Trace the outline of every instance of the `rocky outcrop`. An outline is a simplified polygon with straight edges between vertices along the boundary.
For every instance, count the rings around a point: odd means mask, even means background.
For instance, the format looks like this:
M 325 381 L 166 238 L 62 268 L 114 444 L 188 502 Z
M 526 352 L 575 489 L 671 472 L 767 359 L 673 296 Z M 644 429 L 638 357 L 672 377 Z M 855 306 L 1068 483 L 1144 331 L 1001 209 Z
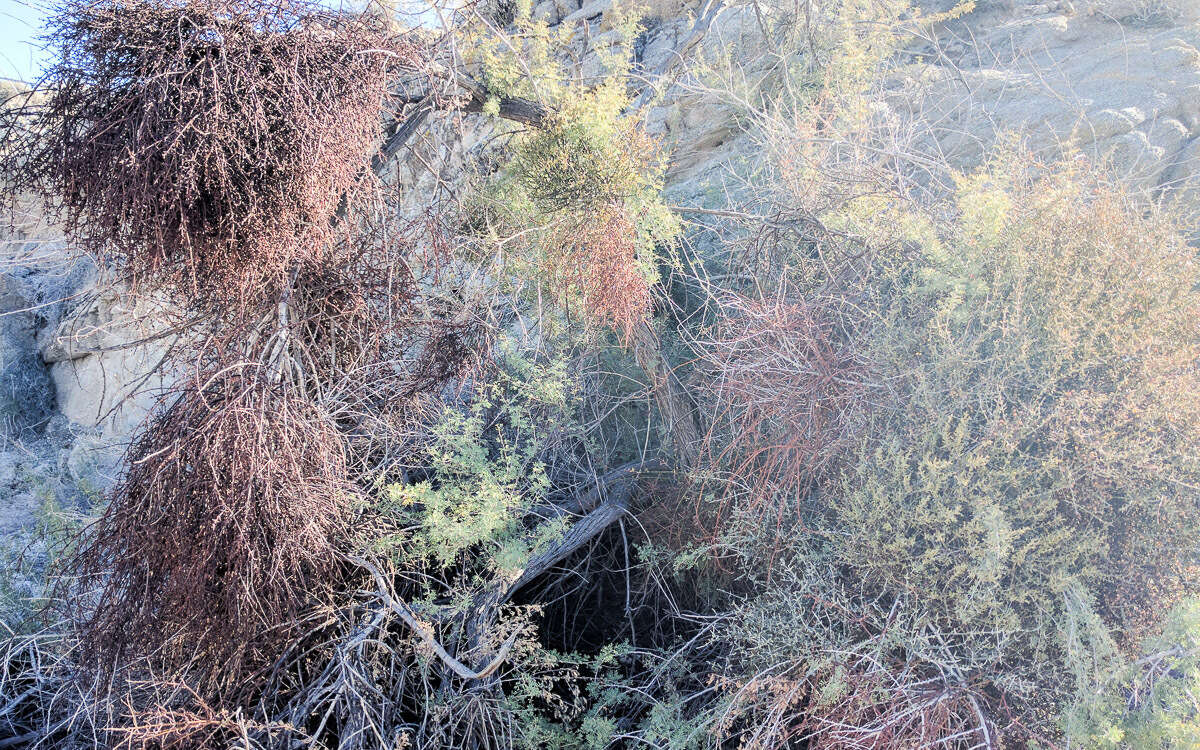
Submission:
M 94 275 L 88 264 L 67 259 L 60 243 L 38 239 L 18 230 L 0 244 L 0 473 L 0 565 L 8 574 L 0 577 L 0 620 L 20 615 L 22 603 L 39 594 L 49 550 L 43 529 L 60 523 L 59 513 L 78 513 L 86 509 L 115 478 L 121 449 L 121 437 L 111 430 L 107 434 L 93 424 L 73 421 L 61 408 L 63 390 L 43 354 L 48 335 L 70 311 L 71 303 L 92 287 Z M 82 389 L 67 396 L 84 399 L 89 391 Z
M 44 362 L 38 357 L 37 336 L 39 321 L 35 307 L 22 292 L 18 280 L 8 275 L 0 277 L 0 390 L 0 428 L 6 435 L 18 437 L 34 434 L 51 418 L 55 408 L 53 386 Z
M 140 426 L 167 381 L 161 368 L 172 340 L 158 334 L 151 322 L 156 319 L 148 304 L 131 303 L 119 289 L 109 288 L 84 300 L 56 326 L 46 329 L 39 343 L 39 350 L 55 388 L 58 410 L 74 424 L 99 428 L 104 434 L 116 437 L 129 436 Z
M 1047 157 L 1070 148 L 1109 165 L 1115 174 L 1157 196 L 1196 205 L 1200 176 L 1200 22 L 1200 5 L 1180 4 L 1178 13 L 1150 13 L 1146 0 L 1124 0 L 1106 3 L 1052 2 L 991 5 L 945 25 L 934 41 L 916 52 L 923 59 L 895 81 L 887 99 L 891 106 L 930 122 L 931 147 L 963 170 L 977 166 L 998 137 L 1014 134 Z M 1140 6 L 1146 14 L 1133 13 Z
M 1175 202 L 1188 212 L 1200 212 L 1200 3 L 1179 0 L 980 0 L 973 11 L 937 27 L 929 38 L 905 51 L 909 63 L 887 83 L 882 104 L 921 136 L 908 146 L 964 171 L 978 167 L 1000 138 L 1016 137 L 1047 159 L 1073 149 L 1109 166 L 1114 174 L 1159 199 Z M 673 150 L 671 189 L 681 197 L 701 198 L 723 166 L 740 155 L 737 112 L 699 85 L 676 85 L 664 102 L 647 113 L 649 130 L 666 137 Z M 726 50 L 738 49 L 738 62 L 747 78 L 754 75 L 764 56 L 764 44 L 753 5 L 722 8 L 699 50 L 712 60 Z M 675 54 L 701 4 L 689 3 L 686 7 L 664 6 L 665 14 L 652 19 L 640 48 L 647 71 Z M 926 13 L 944 12 L 958 5 L 958 0 L 924 0 L 919 4 Z M 582 11 L 566 14 L 556 5 L 545 13 L 575 19 Z M 604 4 L 593 0 L 584 15 L 592 19 Z

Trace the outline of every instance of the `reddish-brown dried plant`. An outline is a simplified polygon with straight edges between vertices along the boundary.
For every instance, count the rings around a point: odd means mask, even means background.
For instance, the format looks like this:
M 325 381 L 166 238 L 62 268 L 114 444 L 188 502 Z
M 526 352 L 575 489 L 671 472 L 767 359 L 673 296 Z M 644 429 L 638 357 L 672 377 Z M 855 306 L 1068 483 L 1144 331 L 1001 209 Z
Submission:
M 263 378 L 219 371 L 196 379 L 151 425 L 129 451 L 127 472 L 111 493 L 105 514 L 84 534 L 74 566 L 81 579 L 84 613 L 84 641 L 104 671 L 143 661 L 163 674 L 185 673 L 205 698 L 250 690 L 255 683 L 255 671 L 273 661 L 296 630 L 304 613 L 329 591 L 335 576 L 335 548 L 348 523 L 356 491 L 347 480 L 347 461 L 342 436 L 330 419 L 311 403 L 268 385 Z
M 337 249 L 342 217 L 371 197 L 374 175 L 369 166 L 387 96 L 390 70 L 420 68 L 419 46 L 389 34 L 383 23 L 366 16 L 333 12 L 310 0 L 173 0 L 166 2 L 115 0 L 63 0 L 49 22 L 48 44 L 55 55 L 39 89 L 44 94 L 9 112 L 22 126 L 8 129 L 0 159 L 6 194 L 30 193 L 48 198 L 75 247 L 115 261 L 133 281 L 168 287 L 188 306 L 216 312 L 249 305 L 283 287 L 293 269 L 304 262 L 320 262 Z
M 591 324 L 612 326 L 628 341 L 635 325 L 649 314 L 651 305 L 649 280 L 637 257 L 637 229 L 624 208 L 616 203 L 582 212 L 557 229 L 550 243 L 545 267 L 554 290 L 563 301 L 577 300 L 582 307 L 582 318 Z
M 715 334 L 696 348 L 712 376 L 710 398 L 716 419 L 703 447 L 713 465 L 727 467 L 732 490 L 713 508 L 705 508 L 707 526 L 718 534 L 736 505 L 738 513 L 760 516 L 761 528 L 788 529 L 796 517 L 796 503 L 832 474 L 860 435 L 869 407 L 870 390 L 867 385 L 870 368 L 861 347 L 856 345 L 855 319 L 819 297 L 805 300 L 757 299 L 735 295 L 724 299 L 722 322 Z

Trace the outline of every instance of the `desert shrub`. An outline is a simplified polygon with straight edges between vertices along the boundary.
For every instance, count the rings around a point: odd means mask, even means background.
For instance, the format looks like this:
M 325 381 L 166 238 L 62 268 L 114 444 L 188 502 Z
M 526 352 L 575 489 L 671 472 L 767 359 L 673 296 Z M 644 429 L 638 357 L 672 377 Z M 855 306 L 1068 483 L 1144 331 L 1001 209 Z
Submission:
M 1196 259 L 1168 217 L 1142 217 L 1118 189 L 1069 165 L 1035 184 L 1019 172 L 985 174 L 962 182 L 958 201 L 960 225 L 948 243 L 928 249 L 913 282 L 914 301 L 925 308 L 915 327 L 890 318 L 877 361 L 935 364 L 909 376 L 905 428 L 894 432 L 899 451 L 883 440 L 860 458 L 861 476 L 842 509 L 848 523 L 878 519 L 884 497 L 927 497 L 954 509 L 966 533 L 961 550 L 975 549 L 976 565 L 942 559 L 934 576 L 944 582 L 964 573 L 978 596 L 1002 580 L 1024 597 L 1039 589 L 1038 580 L 1081 581 L 1096 589 L 1102 612 L 1113 626 L 1131 632 L 1156 615 L 1190 562 L 1186 541 L 1194 525 L 1195 442 L 1200 436 L 1200 403 L 1197 399 Z M 901 560 L 934 562 L 901 535 L 868 555 L 889 549 Z M 936 511 L 919 501 L 907 511 L 918 526 L 936 519 Z M 1021 573 L 993 566 L 1011 553 L 1022 560 Z M 961 615 L 990 597 L 957 601 L 953 606 Z M 910 586 L 921 587 L 921 564 L 904 573 Z M 1061 597 L 1063 583 L 1046 594 Z M 1048 598 L 1034 606 L 1051 609 Z
M 650 289 L 654 280 L 652 260 L 654 243 L 670 240 L 672 231 L 657 196 L 661 186 L 661 164 L 655 162 L 656 145 L 628 119 L 620 117 L 617 107 L 627 100 L 600 89 L 576 100 L 556 116 L 554 122 L 520 142 L 513 168 L 516 185 L 533 209 L 551 222 L 541 239 L 543 257 L 536 262 L 556 298 L 592 324 L 611 325 L 628 339 L 633 325 L 650 312 Z
M 613 661 L 611 650 L 599 655 L 576 654 L 550 647 L 542 636 L 541 607 L 536 603 L 510 601 L 511 589 L 538 556 L 560 544 L 574 517 L 554 504 L 551 487 L 563 492 L 586 476 L 587 447 L 573 413 L 579 404 L 577 373 L 568 370 L 565 360 L 523 349 L 511 338 L 500 338 L 496 359 L 467 401 L 447 403 L 430 428 L 421 454 L 408 473 L 380 486 L 377 499 L 364 498 L 354 545 L 389 573 L 385 577 L 449 651 L 473 669 L 503 652 L 503 665 L 484 678 L 465 679 L 448 669 L 432 652 L 409 631 L 380 632 L 381 647 L 363 644 L 370 657 L 350 657 L 333 648 L 323 650 L 335 667 L 352 658 L 369 660 L 371 671 L 394 676 L 375 684 L 348 670 L 353 689 L 375 696 L 367 705 L 352 703 L 352 712 L 371 717 L 372 731 L 387 739 L 399 732 L 421 747 L 524 747 L 569 746 L 588 703 L 582 691 L 586 677 Z M 317 706 L 345 698 L 328 686 L 324 694 L 309 684 L 298 693 L 297 725 Z M 371 617 L 346 611 L 358 632 Z M 373 747 L 371 735 L 346 741 Z
M 753 439 L 728 442 L 732 520 L 723 533 L 751 576 L 762 576 L 761 551 L 776 548 L 777 524 L 764 528 L 756 504 L 771 503 L 792 540 L 764 593 L 734 619 L 736 674 L 763 674 L 756 688 L 770 697 L 743 705 L 752 722 L 797 705 L 762 743 L 771 747 L 798 732 L 816 746 L 870 747 L 880 740 L 933 741 L 925 734 L 893 734 L 901 718 L 919 710 L 938 736 L 1049 738 L 1061 733 L 1059 712 L 1106 670 L 1107 661 L 1137 643 L 1161 612 L 1193 587 L 1200 435 L 1197 260 L 1169 216 L 1133 205 L 1121 190 L 1074 161 L 1033 177 L 1034 166 L 1010 152 L 987 171 L 961 180 L 953 210 L 908 223 L 907 239 L 850 257 L 855 273 L 830 272 L 829 256 L 792 255 L 805 294 L 794 305 L 821 304 L 831 330 L 847 331 L 840 360 L 855 362 L 854 375 L 837 387 L 814 389 L 808 377 L 770 381 L 785 393 L 766 395 L 722 381 L 715 391 L 736 417 L 764 407 L 777 415 L 752 420 Z M 794 353 L 802 372 L 819 372 L 831 359 L 810 327 L 774 327 L 754 340 L 765 348 Z M 770 436 L 777 431 L 850 445 L 832 471 L 811 459 L 813 450 L 784 452 Z M 734 354 L 714 358 L 723 377 L 767 356 L 735 337 L 715 342 Z M 853 230 L 879 220 L 871 200 L 847 204 L 829 223 Z M 753 320 L 743 304 L 731 308 L 728 333 Z M 847 420 L 830 438 L 827 413 Z M 953 704 L 922 699 L 931 690 Z M 777 476 L 794 478 L 780 493 Z
M 713 416 L 693 492 L 698 519 L 717 542 L 707 560 L 736 599 L 715 640 L 728 647 L 713 678 L 715 700 L 698 710 L 697 693 L 664 701 L 683 723 L 704 715 L 716 739 L 688 740 L 698 747 L 732 740 L 750 747 L 986 747 L 1086 742 L 1088 733 L 1144 722 L 1113 701 L 1108 724 L 1083 730 L 1083 709 L 1154 631 L 1157 615 L 1194 588 L 1198 425 L 1196 260 L 1172 217 L 1134 201 L 1080 161 L 1037 165 L 1010 148 L 978 175 L 957 178 L 926 155 L 909 153 L 904 124 L 879 107 L 877 82 L 901 57 L 902 39 L 931 19 L 905 15 L 906 3 L 830 3 L 806 5 L 811 23 L 779 28 L 779 44 L 800 54 L 780 57 L 760 81 L 739 77 L 737 66 L 713 59 L 708 79 L 719 92 L 733 89 L 762 162 L 746 168 L 716 233 L 724 245 L 704 262 L 705 323 L 690 331 L 702 412 Z
M 593 325 L 607 325 L 620 332 L 625 340 L 629 340 L 634 325 L 648 316 L 651 306 L 652 272 L 640 258 L 638 232 L 628 213 L 619 206 L 601 206 L 566 217 L 560 226 L 551 231 L 546 244 L 542 270 L 550 287 L 566 307 L 568 315 L 574 312 Z
M 261 673 L 293 638 L 310 608 L 325 601 L 337 575 L 335 551 L 346 532 L 356 492 L 349 479 L 343 438 L 332 421 L 310 402 L 269 385 L 262 378 L 217 372 L 192 384 L 156 418 L 130 450 L 126 471 L 109 495 L 104 515 L 85 532 L 74 565 L 76 603 L 90 664 L 109 674 L 128 668 L 186 680 L 203 700 L 249 694 L 266 677 Z
M 634 126 L 632 122 L 619 116 L 619 107 L 627 101 L 606 86 L 565 102 L 565 109 L 554 114 L 552 121 L 519 144 L 514 170 L 524 190 L 544 210 L 588 208 L 634 198 L 655 187 L 656 166 L 646 158 L 656 150 L 654 142 Z
M 484 39 L 474 52 L 494 94 L 532 96 L 547 106 L 547 115 L 535 130 L 514 131 L 506 145 L 508 168 L 483 176 L 471 194 L 465 222 L 480 251 L 490 258 L 501 248 L 499 275 L 516 280 L 518 296 L 536 297 L 540 306 L 545 292 L 557 310 L 537 309 L 542 326 L 556 325 L 555 317 L 581 321 L 590 329 L 614 328 L 628 340 L 633 327 L 649 313 L 657 249 L 672 244 L 679 234 L 678 222 L 661 198 L 665 161 L 663 145 L 647 135 L 628 109 L 631 99 L 627 84 L 631 46 L 639 28 L 637 15 L 622 16 L 610 46 L 596 51 L 605 65 L 596 79 L 581 81 L 552 51 L 567 39 L 529 16 L 528 7 L 519 14 L 514 35 L 503 43 Z M 496 113 L 497 99 L 482 111 Z
M 212 312 L 253 303 L 260 293 L 281 290 L 297 263 L 327 258 L 340 231 L 338 218 L 370 199 L 373 174 L 368 167 L 387 93 L 388 71 L 417 63 L 417 47 L 393 38 L 371 17 L 331 12 L 306 0 L 141 2 L 69 2 L 57 6 L 48 23 L 52 62 L 38 86 L 46 100 L 13 111 L 18 115 L 32 109 L 32 123 L 11 129 L 3 150 L 6 195 L 26 191 L 48 198 L 76 248 L 115 260 L 135 280 L 173 287 L 183 302 Z
M 433 426 L 423 463 L 430 477 L 421 481 L 388 485 L 378 509 L 393 518 L 392 523 L 405 532 L 378 537 L 372 544 L 415 566 L 428 562 L 444 569 L 452 564 L 491 567 L 509 571 L 520 569 L 532 551 L 523 545 L 524 530 L 521 521 L 533 506 L 544 502 L 549 483 L 543 458 L 549 447 L 571 433 L 569 383 L 563 362 L 536 363 L 519 354 L 510 341 L 501 341 L 502 357 L 467 408 L 448 407 Z M 559 533 L 562 524 L 552 524 Z
M 655 153 L 649 145 L 638 153 L 593 151 L 569 139 L 534 137 L 519 147 L 525 152 L 512 169 L 484 189 L 478 199 L 491 207 L 481 234 L 505 248 L 503 272 L 519 280 L 522 289 L 545 291 L 567 321 L 580 320 L 589 328 L 611 327 L 628 339 L 633 327 L 650 312 L 651 289 L 656 277 L 656 247 L 671 245 L 678 233 L 678 225 L 662 202 Z M 601 176 L 598 183 L 589 173 L 594 169 L 639 176 L 627 184 L 625 177 Z M 629 124 L 625 123 L 610 136 L 619 140 L 627 137 Z M 544 324 L 553 325 L 553 318 L 545 315 Z
M 674 238 L 674 224 L 659 195 L 662 171 L 655 148 L 627 115 L 624 81 L 551 87 L 539 130 L 499 133 L 517 159 L 487 187 L 480 230 L 465 238 L 446 233 L 437 205 L 413 221 L 399 222 L 369 167 L 390 74 L 398 69 L 419 79 L 419 53 L 369 17 L 334 14 L 298 0 L 63 3 L 50 37 L 61 59 L 42 85 L 48 104 L 26 110 L 6 146 L 9 194 L 28 189 L 54 200 L 75 246 L 112 260 L 140 290 L 171 297 L 182 336 L 167 364 L 183 376 L 128 451 L 126 470 L 99 520 L 82 535 L 69 582 L 62 584 L 82 645 L 63 649 L 62 665 L 80 677 L 70 709 L 113 744 L 135 747 L 281 746 L 303 741 L 342 747 L 563 745 L 576 740 L 587 676 L 610 667 L 614 656 L 560 653 L 538 631 L 539 601 L 515 599 L 514 591 L 563 591 L 557 566 L 590 564 L 580 546 L 602 544 L 607 567 L 617 543 L 596 537 L 626 511 L 633 479 L 600 493 L 601 457 L 575 421 L 560 352 L 578 353 L 579 339 L 556 328 L 558 314 L 626 333 L 649 312 L 654 245 Z M 508 287 L 528 282 L 518 305 L 550 293 L 546 321 L 533 336 L 531 361 L 505 354 L 492 363 L 489 349 Z M 495 95 L 537 94 L 561 72 L 507 86 L 492 48 L 480 76 Z M 549 558 L 575 522 L 602 509 L 567 552 Z M 524 45 L 549 51 L 523 8 Z M 444 89 L 465 80 L 439 65 L 434 75 Z M 476 109 L 477 101 L 439 100 L 433 105 Z M 496 115 L 499 101 L 477 107 Z
M 712 377 L 713 428 L 706 441 L 706 461 L 714 466 L 726 466 L 737 485 L 723 490 L 716 508 L 705 508 L 705 523 L 716 531 L 724 527 L 735 510 L 740 523 L 751 522 L 780 531 L 774 549 L 788 545 L 798 508 L 787 499 L 803 498 L 844 467 L 848 452 L 861 440 L 870 400 L 866 379 L 869 371 L 858 344 L 866 324 L 849 310 L 836 310 L 835 301 L 819 297 L 798 301 L 756 300 L 735 294 L 725 299 L 717 335 L 703 342 L 703 361 Z
M 1195 746 L 1200 740 L 1200 711 L 1195 698 L 1200 672 L 1197 656 L 1200 651 L 1200 611 L 1195 597 L 1180 602 L 1163 617 L 1155 633 L 1144 640 L 1140 650 L 1116 662 L 1108 675 L 1103 675 L 1078 696 L 1067 715 L 1068 733 L 1085 747 L 1102 748 L 1179 748 Z

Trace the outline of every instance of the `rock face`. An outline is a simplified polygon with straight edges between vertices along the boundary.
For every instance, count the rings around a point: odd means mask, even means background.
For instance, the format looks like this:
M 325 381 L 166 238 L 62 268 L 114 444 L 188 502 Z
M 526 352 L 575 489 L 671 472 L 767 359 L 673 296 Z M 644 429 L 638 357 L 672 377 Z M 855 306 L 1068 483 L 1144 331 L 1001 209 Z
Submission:
M 47 328 L 40 340 L 40 352 L 55 388 L 58 410 L 72 423 L 101 429 L 105 434 L 115 437 L 128 436 L 140 426 L 165 382 L 158 366 L 165 357 L 170 341 L 162 338 L 140 344 L 156 335 L 149 323 L 154 317 L 146 305 L 130 304 L 116 289 L 106 289 L 100 294 L 88 298 L 52 329 Z
M 1106 3 L 1057 2 L 1020 4 L 1009 10 L 1002 4 L 978 11 L 944 26 L 936 41 L 919 51 L 925 60 L 897 85 L 887 100 L 892 106 L 911 112 L 919 109 L 933 125 L 934 144 L 953 164 L 965 169 L 978 165 L 995 139 L 1010 132 L 1026 140 L 1031 148 L 1046 155 L 1072 148 L 1108 164 L 1114 173 L 1156 196 L 1196 203 L 1200 123 L 1200 4 L 1178 3 L 1179 12 L 1149 12 L 1151 7 L 1169 8 L 1165 3 L 1146 0 L 1122 0 Z
M 44 362 L 38 357 L 37 334 L 39 321 L 29 300 L 22 294 L 18 280 L 4 275 L 0 280 L 0 388 L 0 429 L 7 435 L 18 437 L 33 434 L 47 422 L 53 413 L 55 404 L 53 387 Z
M 94 275 L 86 263 L 67 261 L 60 243 L 28 237 L 19 231 L 0 242 L 0 476 L 0 568 L 8 574 L 0 577 L 0 619 L 20 616 L 23 602 L 39 594 L 48 550 L 41 528 L 57 523 L 57 514 L 83 511 L 115 477 L 121 448 L 119 435 L 73 420 L 60 410 L 60 388 L 44 355 L 48 334 L 70 310 L 71 301 L 92 287 Z
M 923 135 L 913 147 L 941 156 L 961 171 L 979 165 L 996 141 L 1013 133 L 1047 156 L 1074 149 L 1107 162 L 1114 172 L 1159 199 L 1174 201 L 1200 217 L 1200 1 L 1184 0 L 981 0 L 974 11 L 939 26 L 926 40 L 908 49 L 910 63 L 888 82 L 880 104 L 896 117 L 921 121 Z M 113 481 L 121 447 L 143 422 L 163 382 L 159 376 L 145 378 L 169 345 L 164 338 L 138 344 L 154 332 L 142 324 L 147 306 L 132 305 L 120 295 L 94 291 L 96 272 L 88 263 L 66 262 L 59 244 L 17 234 L 0 243 L 0 531 L 9 553 L 25 539 L 45 506 L 78 504 Z M 699 86 L 683 81 L 645 113 L 645 126 L 673 149 L 667 187 L 674 203 L 703 205 L 705 196 L 721 189 L 721 176 L 739 160 L 754 159 L 733 109 Z M 635 51 L 641 71 L 658 72 L 696 38 L 696 16 L 712 6 L 691 0 L 656 0 Z M 753 71 L 765 49 L 754 5 L 721 8 L 694 51 L 709 58 L 733 49 L 746 70 Z M 612 0 L 543 0 L 534 11 L 552 23 L 577 26 L 576 38 L 596 42 L 616 33 L 606 19 Z M 397 169 L 415 197 L 428 195 L 436 178 L 413 162 Z M 920 0 L 925 12 L 946 11 L 956 0 Z M 482 132 L 468 136 L 464 151 L 487 140 Z M 585 75 L 598 61 L 585 55 L 580 64 Z M 436 134 L 419 148 L 435 149 Z

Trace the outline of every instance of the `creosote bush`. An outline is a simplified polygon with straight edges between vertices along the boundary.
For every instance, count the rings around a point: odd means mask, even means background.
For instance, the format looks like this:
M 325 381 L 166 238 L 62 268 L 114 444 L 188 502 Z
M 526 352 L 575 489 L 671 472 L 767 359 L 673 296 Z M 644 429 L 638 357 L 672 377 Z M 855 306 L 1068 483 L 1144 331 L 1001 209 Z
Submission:
M 1060 715 L 1155 626 L 1161 613 L 1196 587 L 1194 538 L 1200 531 L 1200 338 L 1197 258 L 1169 217 L 1140 207 L 1082 165 L 1070 162 L 1036 179 L 1034 165 L 1010 152 L 987 171 L 961 179 L 952 217 L 912 222 L 908 240 L 848 256 L 855 273 L 827 273 L 830 257 L 792 256 L 812 298 L 827 309 L 829 330 L 854 330 L 836 361 L 857 363 L 850 378 L 843 368 L 826 380 L 818 374 L 831 360 L 805 327 L 790 345 L 824 388 L 814 390 L 806 377 L 774 381 L 783 394 L 757 395 L 744 385 L 732 390 L 727 378 L 764 356 L 755 348 L 721 357 L 717 393 L 738 420 L 750 407 L 773 410 L 789 433 L 846 443 L 832 472 L 800 451 L 782 452 L 768 439 L 728 443 L 732 520 L 724 531 L 727 544 L 751 561 L 776 538 L 755 504 L 771 501 L 792 540 L 762 594 L 733 620 L 736 673 L 765 675 L 731 691 L 735 713 L 776 724 L 764 747 L 801 735 L 816 747 L 878 747 L 877 743 L 943 740 L 968 728 L 973 742 L 998 737 L 1028 742 L 1061 735 Z M 850 226 L 873 213 L 870 200 L 829 219 Z M 761 345 L 781 352 L 789 329 L 776 327 Z M 828 435 L 829 414 L 841 419 L 843 434 Z M 931 689 L 956 703 L 921 702 Z M 909 721 L 913 711 L 925 712 L 920 732 Z M 793 479 L 788 492 L 777 492 L 780 475 Z M 733 307 L 733 332 L 746 315 Z M 741 488 L 776 488 L 766 497 Z

